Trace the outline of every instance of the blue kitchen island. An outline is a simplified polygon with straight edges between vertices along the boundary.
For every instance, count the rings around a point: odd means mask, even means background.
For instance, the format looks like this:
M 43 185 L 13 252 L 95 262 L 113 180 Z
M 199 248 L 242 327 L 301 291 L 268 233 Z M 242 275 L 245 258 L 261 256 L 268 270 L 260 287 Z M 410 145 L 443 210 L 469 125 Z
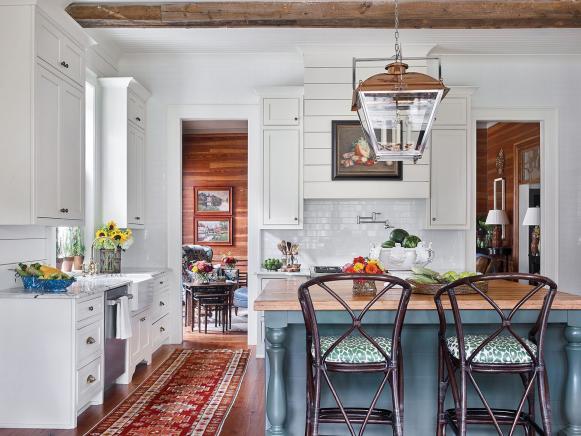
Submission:
M 264 312 L 267 345 L 266 386 L 266 435 L 303 436 L 305 429 L 306 385 L 306 344 L 304 323 L 297 296 L 300 280 L 290 279 L 270 282 L 255 301 L 254 309 Z M 402 336 L 404 360 L 404 431 L 405 435 L 420 436 L 435 434 L 437 398 L 437 334 L 439 321 L 432 295 L 413 294 L 409 304 Z M 546 339 L 545 358 L 549 379 L 554 432 L 563 435 L 581 435 L 581 297 L 559 291 L 552 307 Z M 333 381 L 345 406 L 367 407 L 379 382 L 379 376 L 374 374 L 339 374 Z M 478 379 L 486 397 L 493 407 L 504 407 L 516 409 L 523 389 L 520 378 L 515 375 L 484 375 Z M 499 316 L 482 298 L 474 295 L 458 296 L 466 333 L 478 332 L 489 333 L 498 326 Z M 351 320 L 339 303 L 322 291 L 313 290 L 312 297 L 322 334 L 342 334 L 350 324 Z M 400 295 L 398 290 L 387 292 L 365 317 L 363 324 L 370 334 L 391 335 L 393 319 Z M 489 294 L 503 311 L 512 309 L 528 287 L 513 282 L 491 283 Z M 543 296 L 538 294 L 522 308 L 514 319 L 515 331 L 525 335 L 536 320 Z M 333 288 L 356 311 L 362 309 L 370 297 L 352 297 L 350 283 L 345 282 Z M 320 430 L 322 435 L 348 435 L 347 426 L 322 424 Z M 493 427 L 472 427 L 468 428 L 470 435 L 497 435 Z M 383 426 L 368 426 L 365 435 L 391 434 L 391 430 Z M 330 393 L 324 384 L 321 406 L 336 407 Z M 386 389 L 377 406 L 391 409 L 390 389 Z M 469 407 L 483 407 L 476 394 L 470 390 Z M 453 407 L 449 397 L 447 407 Z

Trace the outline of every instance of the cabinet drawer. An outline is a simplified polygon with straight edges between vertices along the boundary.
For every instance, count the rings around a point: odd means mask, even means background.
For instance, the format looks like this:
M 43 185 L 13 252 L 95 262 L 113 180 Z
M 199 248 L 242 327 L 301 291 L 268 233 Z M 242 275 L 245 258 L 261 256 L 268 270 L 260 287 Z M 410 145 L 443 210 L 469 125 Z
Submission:
M 166 315 L 160 319 L 152 324 L 151 339 L 153 346 L 153 352 L 169 337 L 169 317 L 170 316 Z
M 97 358 L 102 354 L 103 322 L 99 321 L 89 325 L 76 331 L 77 367 L 81 367 L 85 363 Z
M 134 94 L 133 92 L 129 91 L 128 94 L 128 120 L 134 124 L 144 130 L 145 122 L 145 103 Z
M 79 322 L 94 316 L 101 316 L 103 312 L 103 297 L 99 297 L 97 298 L 78 303 L 76 307 L 76 316 L 77 322 Z
M 263 124 L 271 126 L 276 125 L 282 126 L 295 125 L 299 125 L 300 107 L 300 99 L 296 98 L 265 98 L 263 105 Z
M 170 301 L 170 291 L 168 290 L 163 292 L 158 292 L 154 295 L 153 308 L 152 310 L 153 314 L 153 320 L 156 320 L 169 313 Z
M 77 410 L 83 407 L 88 403 L 92 397 L 96 395 L 103 386 L 101 358 L 99 357 L 93 361 L 77 371 Z

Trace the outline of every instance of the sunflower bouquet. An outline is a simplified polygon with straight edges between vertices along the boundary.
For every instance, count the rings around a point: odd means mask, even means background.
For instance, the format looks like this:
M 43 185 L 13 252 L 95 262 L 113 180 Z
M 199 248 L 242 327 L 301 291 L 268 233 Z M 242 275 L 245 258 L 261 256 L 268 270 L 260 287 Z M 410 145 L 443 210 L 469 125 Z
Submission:
M 131 229 L 125 229 L 119 228 L 115 222 L 111 220 L 105 225 L 98 229 L 95 234 L 95 241 L 94 246 L 98 249 L 108 249 L 112 250 L 119 249 L 126 250 L 133 244 L 133 235 Z

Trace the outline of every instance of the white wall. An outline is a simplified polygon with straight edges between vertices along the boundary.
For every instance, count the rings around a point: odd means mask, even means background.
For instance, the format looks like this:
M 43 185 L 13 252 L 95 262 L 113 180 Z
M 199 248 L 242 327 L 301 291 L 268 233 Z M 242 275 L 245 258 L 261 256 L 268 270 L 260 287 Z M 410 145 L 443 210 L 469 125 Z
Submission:
M 168 105 L 193 104 L 258 104 L 258 97 L 254 90 L 261 87 L 300 84 L 304 81 L 301 57 L 295 53 L 290 54 L 190 55 L 133 55 L 122 57 L 120 64 L 120 75 L 132 75 L 152 93 L 147 107 L 148 113 L 146 159 L 146 231 L 136 231 L 136 242 L 124 255 L 124 266 L 152 266 L 165 265 L 167 260 L 165 178 L 166 180 L 166 118 Z

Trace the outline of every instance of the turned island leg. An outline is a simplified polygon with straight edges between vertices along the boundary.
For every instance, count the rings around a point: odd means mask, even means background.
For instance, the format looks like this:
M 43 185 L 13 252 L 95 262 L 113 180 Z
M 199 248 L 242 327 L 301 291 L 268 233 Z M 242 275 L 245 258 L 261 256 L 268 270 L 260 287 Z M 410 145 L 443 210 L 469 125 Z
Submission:
M 568 368 L 565 385 L 565 399 L 563 407 L 567 425 L 560 433 L 563 436 L 576 436 L 581 435 L 581 327 L 571 326 L 565 327 L 565 339 L 567 340 L 566 351 Z
M 266 411 L 270 427 L 267 433 L 269 435 L 286 435 L 284 426 L 286 415 L 286 392 L 284 378 L 284 355 L 285 353 L 284 344 L 286 337 L 286 328 L 272 328 L 266 327 L 266 338 L 268 342 L 267 351 L 269 363 L 269 377 L 267 391 L 267 398 Z

